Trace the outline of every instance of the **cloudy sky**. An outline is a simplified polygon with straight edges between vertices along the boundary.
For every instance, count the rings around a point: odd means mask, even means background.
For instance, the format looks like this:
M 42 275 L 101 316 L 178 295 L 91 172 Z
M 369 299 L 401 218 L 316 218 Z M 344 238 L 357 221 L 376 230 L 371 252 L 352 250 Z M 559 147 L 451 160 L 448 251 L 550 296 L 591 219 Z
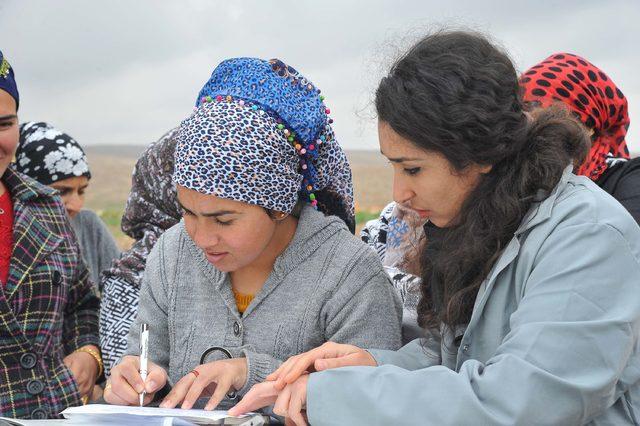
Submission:
M 557 51 L 570 51 L 584 56 L 607 72 L 629 98 L 632 123 L 627 140 L 633 151 L 640 153 L 640 57 L 637 46 L 640 39 L 640 0 L 585 0 L 539 1 L 462 0 L 445 2 L 441 0 L 375 0 L 359 1 L 337 0 L 236 0 L 230 1 L 196 0 L 187 1 L 115 0 L 94 1 L 78 0 L 0 0 L 0 47 L 15 68 L 21 95 L 20 120 L 47 120 L 76 138 L 82 144 L 145 144 L 158 138 L 190 113 L 196 94 L 217 63 L 226 58 L 238 56 L 279 57 L 297 68 L 321 88 L 332 111 L 339 140 L 347 149 L 378 149 L 370 95 L 394 56 L 427 30 L 449 26 L 468 27 L 488 33 L 509 51 L 521 71 Z

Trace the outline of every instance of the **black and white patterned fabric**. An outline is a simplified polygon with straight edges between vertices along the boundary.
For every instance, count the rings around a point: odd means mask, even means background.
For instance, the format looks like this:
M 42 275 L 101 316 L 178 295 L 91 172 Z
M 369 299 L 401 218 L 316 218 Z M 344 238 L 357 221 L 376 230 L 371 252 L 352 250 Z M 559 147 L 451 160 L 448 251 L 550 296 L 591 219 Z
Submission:
M 100 315 L 100 337 L 102 357 L 104 366 L 105 377 L 109 376 L 111 370 L 119 361 L 126 349 L 127 337 L 131 326 L 137 315 L 139 299 L 139 287 L 135 287 L 128 281 L 121 277 L 111 276 L 103 280 L 103 296 L 101 300 Z
M 416 252 L 421 249 L 424 237 L 424 223 L 418 216 L 393 202 L 384 208 L 377 219 L 368 221 L 361 231 L 360 236 L 363 241 L 376 251 L 402 302 L 403 308 L 403 344 L 422 335 L 422 331 L 417 322 L 417 307 L 421 294 L 421 278 L 407 271 L 410 267 L 409 262 L 414 261 Z
M 91 177 L 86 156 L 80 145 L 69 135 L 44 122 L 32 122 L 21 123 L 19 144 L 16 153 L 16 170 L 29 176 L 41 183 L 47 185 L 66 179 L 74 177 L 84 176 L 90 179 Z
M 361 239 L 375 249 L 385 266 L 398 266 L 406 263 L 406 255 L 409 250 L 418 249 L 424 237 L 424 230 L 425 220 L 421 219 L 415 212 L 392 201 L 381 212 L 378 218 L 367 222 L 361 232 Z
M 386 252 L 386 245 L 388 230 L 392 212 L 395 206 L 394 201 L 385 207 L 381 212 L 378 218 L 368 221 L 359 233 L 362 240 L 375 250 L 381 260 L 384 260 Z
M 126 349 L 128 331 L 137 314 L 139 291 L 147 257 L 157 240 L 164 231 L 179 222 L 181 214 L 172 178 L 175 143 L 175 129 L 166 134 L 157 142 L 150 145 L 140 157 L 133 172 L 132 185 L 122 220 L 122 231 L 135 240 L 133 246 L 121 255 L 101 277 L 101 284 L 103 288 L 100 316 L 100 335 L 102 354 L 106 377 L 110 374 L 111 367 L 115 366 Z

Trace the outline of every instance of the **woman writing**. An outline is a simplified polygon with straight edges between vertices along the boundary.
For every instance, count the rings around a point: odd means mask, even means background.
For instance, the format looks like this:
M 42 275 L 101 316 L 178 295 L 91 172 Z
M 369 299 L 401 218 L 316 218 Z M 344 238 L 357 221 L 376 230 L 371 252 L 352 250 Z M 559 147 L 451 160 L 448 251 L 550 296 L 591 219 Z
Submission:
M 329 112 L 314 85 L 294 69 L 278 60 L 239 58 L 221 62 L 199 95 L 196 112 L 181 124 L 176 137 L 174 182 L 177 186 L 177 198 L 183 210 L 183 220 L 162 235 L 148 258 L 141 290 L 138 316 L 130 331 L 128 349 L 121 363 L 112 369 L 104 399 L 113 404 L 138 404 L 138 394 L 146 390 L 146 403 L 160 398 L 159 390 L 173 387 L 160 406 L 190 408 L 194 405 L 214 409 L 229 392 L 243 394 L 277 368 L 284 359 L 330 340 L 390 349 L 400 346 L 400 303 L 375 253 L 350 233 L 354 223 L 351 171 L 330 125 Z M 138 372 L 139 325 L 150 324 L 150 363 L 148 379 L 144 383 Z

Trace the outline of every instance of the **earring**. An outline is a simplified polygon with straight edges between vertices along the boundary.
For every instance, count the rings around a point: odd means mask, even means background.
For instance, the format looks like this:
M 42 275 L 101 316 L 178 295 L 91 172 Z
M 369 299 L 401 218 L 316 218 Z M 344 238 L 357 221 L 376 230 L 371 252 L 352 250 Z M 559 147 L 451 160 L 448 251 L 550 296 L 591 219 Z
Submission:
M 285 219 L 288 215 L 287 213 L 283 212 L 278 212 L 276 215 L 276 220 L 281 221 Z

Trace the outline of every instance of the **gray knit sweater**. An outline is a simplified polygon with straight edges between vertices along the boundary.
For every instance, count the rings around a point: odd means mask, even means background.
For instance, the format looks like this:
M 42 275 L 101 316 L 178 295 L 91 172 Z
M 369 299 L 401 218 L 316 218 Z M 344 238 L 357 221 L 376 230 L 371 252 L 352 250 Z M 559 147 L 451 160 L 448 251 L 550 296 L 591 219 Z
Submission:
M 243 395 L 253 385 L 260 382 L 290 356 L 312 349 L 329 340 L 368 348 L 397 349 L 401 343 L 401 307 L 400 302 L 376 254 L 349 232 L 344 223 L 336 217 L 324 215 L 309 206 L 302 211 L 296 232 L 288 248 L 277 258 L 272 272 L 242 316 L 238 313 L 228 274 L 219 271 L 209 263 L 187 234 L 182 221 L 164 233 L 149 256 L 141 290 L 138 317 L 131 328 L 126 355 L 138 355 L 140 323 L 148 323 L 150 327 L 149 349 L 150 359 L 167 370 L 170 383 L 174 383 L 198 365 L 202 353 L 209 347 L 221 346 L 229 350 L 234 357 L 246 357 L 248 362 L 248 381 L 239 393 Z M 207 362 L 222 358 L 221 353 L 217 352 L 207 358 Z
M 82 209 L 75 217 L 70 220 L 79 242 L 82 256 L 89 270 L 92 282 L 100 295 L 101 289 L 99 285 L 101 273 L 110 267 L 113 260 L 119 257 L 120 251 L 113 237 L 104 222 L 93 211 Z

